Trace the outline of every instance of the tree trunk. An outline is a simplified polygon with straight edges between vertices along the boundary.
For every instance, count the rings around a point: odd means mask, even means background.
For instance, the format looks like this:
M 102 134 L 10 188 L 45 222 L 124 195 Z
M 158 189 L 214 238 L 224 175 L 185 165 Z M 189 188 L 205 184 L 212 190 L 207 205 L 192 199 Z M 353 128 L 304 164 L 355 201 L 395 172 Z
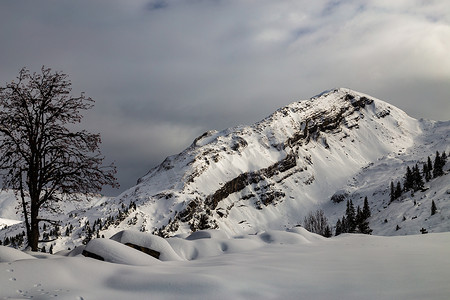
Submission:
M 32 251 L 36 252 L 39 251 L 38 246 L 39 234 L 39 230 L 38 223 L 36 220 L 32 220 L 31 224 L 31 228 L 30 235 L 28 238 L 28 244 Z
M 31 251 L 38 251 L 39 231 L 39 223 L 38 216 L 39 208 L 37 204 L 39 200 L 39 197 L 37 200 L 33 199 L 31 199 L 30 223 L 30 234 L 28 237 L 28 244 L 31 249 Z
M 20 181 L 20 194 L 22 203 L 22 207 L 25 221 L 27 237 L 29 238 L 31 235 L 31 229 L 28 214 L 27 208 L 27 204 L 25 198 L 25 192 L 24 194 L 22 179 Z

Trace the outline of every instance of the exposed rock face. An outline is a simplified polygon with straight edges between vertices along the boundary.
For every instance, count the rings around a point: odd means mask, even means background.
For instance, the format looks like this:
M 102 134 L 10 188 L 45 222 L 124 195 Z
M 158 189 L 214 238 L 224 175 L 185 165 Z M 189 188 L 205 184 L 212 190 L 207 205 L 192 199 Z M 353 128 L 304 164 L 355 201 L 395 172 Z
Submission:
M 252 184 L 257 184 L 267 178 L 273 177 L 276 172 L 284 172 L 296 166 L 296 158 L 293 154 L 288 154 L 285 158 L 278 162 L 266 168 L 257 171 L 251 172 L 246 172 L 241 174 L 235 178 L 225 183 L 222 188 L 221 188 L 211 195 L 206 198 L 205 203 L 210 209 L 215 209 L 220 201 L 226 198 L 231 194 L 236 193 L 242 191 L 246 187 Z M 271 201 L 266 201 L 268 205 Z
M 280 109 L 267 118 L 251 126 L 241 126 L 220 132 L 209 131 L 196 138 L 190 147 L 178 155 L 170 157 L 139 180 L 139 185 L 122 196 L 136 199 L 144 205 L 140 209 L 149 217 L 141 229 L 168 236 L 181 232 L 212 228 L 218 228 L 232 232 L 251 231 L 252 226 L 280 226 L 284 224 L 297 222 L 314 204 L 329 200 L 346 178 L 376 158 L 397 149 L 392 139 L 400 139 L 405 143 L 410 142 L 416 121 L 408 117 L 401 111 L 384 102 L 347 89 L 337 89 L 301 102 L 296 102 Z M 167 207 L 164 212 L 156 212 L 153 207 Z M 276 209 L 287 213 L 278 217 L 275 213 Z M 377 149 L 373 150 L 371 144 L 376 142 Z M 326 172 L 328 166 L 334 172 Z

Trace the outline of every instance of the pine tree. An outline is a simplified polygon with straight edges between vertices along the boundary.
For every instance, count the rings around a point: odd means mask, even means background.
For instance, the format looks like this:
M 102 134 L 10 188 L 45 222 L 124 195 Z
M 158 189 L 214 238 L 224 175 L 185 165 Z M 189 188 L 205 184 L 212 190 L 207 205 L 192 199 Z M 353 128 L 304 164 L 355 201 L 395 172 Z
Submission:
M 442 160 L 438 151 L 436 151 L 435 161 L 434 162 L 433 177 L 435 178 L 443 175 L 443 167 Z
M 347 233 L 349 232 L 347 219 L 346 218 L 345 216 L 342 217 L 341 228 L 341 233 Z
M 430 156 L 428 156 L 427 161 L 427 166 L 428 170 L 430 173 L 431 176 L 431 170 L 432 172 L 433 168 L 432 162 Z
M 327 238 L 332 237 L 332 233 L 331 229 L 329 225 L 328 224 L 325 228 L 323 236 Z
M 366 220 L 362 220 L 358 225 L 358 231 L 363 234 L 370 234 L 372 233 L 372 229 L 369 226 L 369 222 Z
M 360 206 L 357 207 L 355 221 L 356 228 L 355 228 L 357 233 L 358 232 L 364 234 L 371 234 L 372 231 L 369 226 L 369 222 L 366 220 L 370 217 L 371 213 L 368 204 L 367 196 L 366 198 L 365 196 L 363 209 L 361 210 Z
M 340 235 L 342 232 L 342 224 L 340 219 L 338 219 L 336 224 L 335 235 L 336 236 Z
M 393 202 L 396 198 L 395 192 L 394 185 L 393 181 L 391 181 L 390 186 L 390 202 Z
M 437 211 L 437 208 L 435 204 L 434 200 L 432 201 L 431 212 L 431 216 L 435 215 Z
M 425 162 L 423 165 L 422 172 L 426 182 L 428 182 L 431 178 L 431 174 L 428 168 L 428 166 Z
M 356 229 L 356 214 L 354 206 L 351 199 L 347 201 L 346 217 L 348 229 L 349 234 L 350 233 L 354 233 Z
M 402 189 L 400 181 L 398 181 L 396 186 L 395 193 L 395 199 L 399 198 L 402 194 Z
M 424 185 L 423 178 L 422 180 L 422 176 L 420 173 L 418 165 L 416 164 L 414 168 L 413 166 L 413 190 L 415 191 L 423 189 Z
M 363 222 L 364 218 L 362 212 L 362 211 L 359 205 L 358 204 L 356 211 L 355 222 L 356 228 L 358 228 L 360 223 Z
M 405 177 L 404 187 L 404 191 L 408 191 L 413 188 L 413 174 L 409 166 L 407 166 Z
M 443 151 L 441 156 L 442 164 L 445 165 L 447 161 L 447 155 L 445 151 Z
M 362 214 L 363 212 L 363 216 L 365 220 L 369 218 L 370 216 L 371 218 L 371 212 L 368 202 L 367 195 L 364 200 L 363 209 Z

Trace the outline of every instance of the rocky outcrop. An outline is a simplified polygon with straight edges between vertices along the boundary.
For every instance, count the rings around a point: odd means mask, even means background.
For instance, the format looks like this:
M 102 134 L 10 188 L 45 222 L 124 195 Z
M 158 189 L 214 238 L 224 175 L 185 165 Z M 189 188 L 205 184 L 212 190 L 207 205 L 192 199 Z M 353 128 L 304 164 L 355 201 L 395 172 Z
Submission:
M 206 206 L 211 209 L 215 209 L 220 201 L 226 198 L 231 194 L 241 191 L 246 187 L 252 184 L 256 184 L 265 179 L 273 177 L 275 173 L 282 173 L 296 166 L 296 156 L 292 154 L 289 154 L 282 160 L 266 168 L 253 172 L 247 172 L 240 174 L 240 175 L 224 184 L 222 188 L 221 188 L 211 195 L 206 198 L 205 201 Z M 270 196 L 265 195 L 267 199 L 273 199 L 276 195 Z M 270 203 L 271 201 L 265 199 L 264 203 Z

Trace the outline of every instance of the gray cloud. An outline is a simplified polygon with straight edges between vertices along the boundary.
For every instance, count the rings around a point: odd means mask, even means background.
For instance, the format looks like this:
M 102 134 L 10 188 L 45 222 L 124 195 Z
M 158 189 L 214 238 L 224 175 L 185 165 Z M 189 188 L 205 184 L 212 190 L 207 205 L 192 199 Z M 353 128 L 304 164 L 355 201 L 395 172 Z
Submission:
M 11 81 L 23 65 L 37 71 L 42 64 L 68 73 L 76 93 L 83 91 L 96 100 L 96 107 L 87 113 L 83 124 L 88 130 L 102 133 L 103 151 L 109 161 L 116 161 L 123 190 L 133 185 L 137 179 L 167 156 L 183 150 L 197 136 L 209 129 L 222 129 L 240 124 L 250 124 L 264 118 L 276 109 L 293 101 L 308 98 L 324 90 L 342 86 L 361 91 L 390 102 L 415 117 L 444 120 L 449 118 L 450 78 L 450 5 L 443 1 L 377 0 L 325 1 L 222 1 L 218 0 L 90 1 L 15 1 L 0 2 L 0 39 L 2 43 L 0 59 L 0 84 Z

